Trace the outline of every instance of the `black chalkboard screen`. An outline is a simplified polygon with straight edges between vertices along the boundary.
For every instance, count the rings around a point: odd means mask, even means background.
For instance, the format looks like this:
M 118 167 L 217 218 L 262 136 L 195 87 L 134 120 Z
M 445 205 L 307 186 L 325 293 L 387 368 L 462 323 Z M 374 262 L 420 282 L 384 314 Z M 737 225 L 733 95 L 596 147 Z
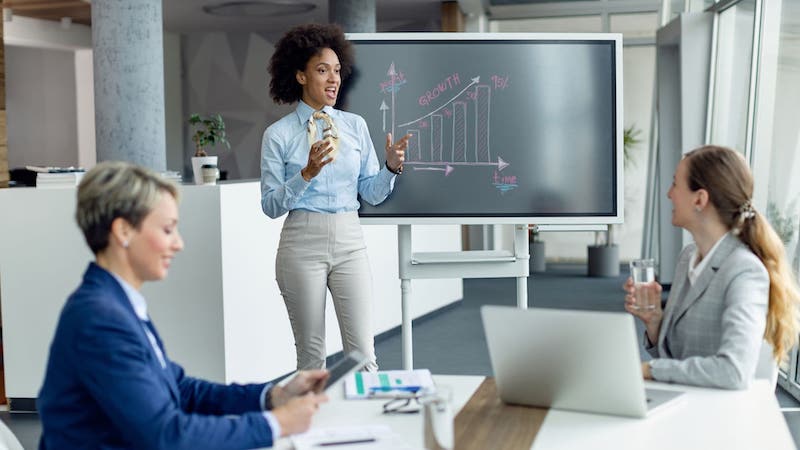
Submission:
M 384 158 L 385 133 L 412 134 L 403 174 L 397 178 L 393 194 L 376 208 L 363 202 L 358 214 L 385 223 L 581 223 L 602 224 L 622 222 L 621 130 L 621 39 L 619 35 L 435 34 L 350 34 L 356 49 L 355 73 L 343 85 L 339 108 L 364 116 L 382 165 Z

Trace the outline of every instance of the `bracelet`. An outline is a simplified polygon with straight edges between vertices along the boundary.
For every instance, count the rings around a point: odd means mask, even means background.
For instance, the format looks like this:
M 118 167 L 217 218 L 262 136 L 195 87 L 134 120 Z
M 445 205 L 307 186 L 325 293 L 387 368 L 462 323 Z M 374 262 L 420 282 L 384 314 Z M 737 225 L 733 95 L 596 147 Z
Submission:
M 387 170 L 396 175 L 398 175 L 402 174 L 403 170 L 403 166 L 402 164 L 395 170 L 391 169 L 388 165 L 388 160 L 386 163 L 385 161 L 385 165 L 387 169 Z

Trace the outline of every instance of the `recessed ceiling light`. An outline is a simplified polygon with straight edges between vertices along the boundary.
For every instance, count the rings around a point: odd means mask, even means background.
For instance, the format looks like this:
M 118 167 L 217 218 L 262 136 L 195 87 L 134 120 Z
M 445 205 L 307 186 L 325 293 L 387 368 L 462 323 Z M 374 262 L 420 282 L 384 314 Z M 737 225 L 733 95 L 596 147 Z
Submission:
M 279 0 L 266 0 L 262 1 L 252 0 L 245 0 L 241 1 L 231 1 L 202 6 L 203 11 L 212 15 L 228 17 L 268 17 L 283 16 L 307 13 L 315 9 L 316 5 L 311 3 Z

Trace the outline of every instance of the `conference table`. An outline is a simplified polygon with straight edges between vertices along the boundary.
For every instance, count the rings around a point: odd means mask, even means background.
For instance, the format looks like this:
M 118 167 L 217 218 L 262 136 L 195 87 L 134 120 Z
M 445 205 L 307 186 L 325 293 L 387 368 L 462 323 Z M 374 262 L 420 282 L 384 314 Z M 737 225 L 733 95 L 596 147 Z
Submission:
M 685 391 L 685 395 L 676 403 L 643 419 L 630 418 L 551 409 L 511 407 L 530 415 L 530 422 L 515 427 L 528 430 L 533 438 L 532 445 L 507 442 L 513 433 L 488 429 L 494 427 L 498 409 L 507 408 L 494 396 L 488 401 L 495 410 L 482 417 L 473 413 L 472 419 L 466 418 L 473 394 L 494 380 L 479 376 L 434 375 L 436 385 L 449 386 L 453 394 L 453 409 L 455 416 L 456 449 L 471 448 L 554 450 L 567 449 L 649 450 L 666 449 L 796 449 L 795 444 L 780 410 L 771 384 L 765 380 L 755 380 L 748 390 L 731 391 L 652 382 L 647 382 L 646 386 Z M 312 428 L 386 425 L 406 443 L 408 448 L 424 449 L 422 414 L 383 414 L 381 409 L 386 399 L 344 400 L 342 385 L 329 389 L 330 401 L 322 406 L 313 419 Z M 352 448 L 376 449 L 385 448 L 375 443 L 356 446 L 334 446 L 335 449 Z M 280 439 L 274 448 L 285 450 L 293 448 L 289 439 Z M 493 439 L 482 443 L 475 443 L 481 439 Z

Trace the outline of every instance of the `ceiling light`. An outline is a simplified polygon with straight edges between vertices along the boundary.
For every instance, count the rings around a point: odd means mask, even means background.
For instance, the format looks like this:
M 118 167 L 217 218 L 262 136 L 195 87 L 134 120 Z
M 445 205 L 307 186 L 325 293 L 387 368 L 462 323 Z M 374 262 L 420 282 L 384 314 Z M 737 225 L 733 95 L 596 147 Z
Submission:
M 249 0 L 231 1 L 208 5 L 202 7 L 203 11 L 212 15 L 228 17 L 269 17 L 284 16 L 307 13 L 315 9 L 317 6 L 311 3 L 279 0 L 267 0 L 263 1 Z

